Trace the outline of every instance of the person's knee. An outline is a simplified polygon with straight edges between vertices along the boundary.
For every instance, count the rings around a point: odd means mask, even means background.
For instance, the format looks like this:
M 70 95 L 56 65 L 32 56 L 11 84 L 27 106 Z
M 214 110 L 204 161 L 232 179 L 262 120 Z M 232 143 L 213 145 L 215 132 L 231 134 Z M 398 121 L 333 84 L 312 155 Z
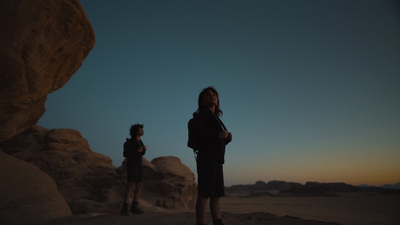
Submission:
M 211 196 L 210 201 L 214 202 L 218 202 L 220 199 L 220 197 L 212 197 Z
M 198 203 L 199 202 L 207 202 L 209 199 L 209 197 L 199 196 L 197 198 Z
M 135 183 L 133 182 L 128 182 L 128 186 L 127 184 L 128 189 L 133 190 L 133 189 L 135 185 Z

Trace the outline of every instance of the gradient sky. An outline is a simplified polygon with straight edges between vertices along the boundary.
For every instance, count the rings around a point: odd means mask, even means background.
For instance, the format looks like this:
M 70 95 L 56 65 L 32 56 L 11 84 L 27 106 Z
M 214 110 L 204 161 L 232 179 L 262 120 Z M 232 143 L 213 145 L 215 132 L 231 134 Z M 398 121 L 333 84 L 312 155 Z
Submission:
M 219 91 L 224 123 L 233 134 L 233 142 L 226 147 L 225 185 L 253 183 L 257 181 L 283 180 L 302 183 L 309 181 L 380 185 L 400 182 L 400 4 L 396 1 L 360 0 L 270 1 L 264 0 L 186 1 L 136 1 L 80 0 L 96 33 L 96 45 L 78 71 L 63 88 L 49 95 L 46 105 L 47 111 L 37 124 L 47 128 L 70 128 L 79 130 L 88 141 L 92 150 L 109 156 L 116 167 L 122 164 L 122 146 L 132 123 L 144 123 L 145 134 L 142 139 L 149 149 L 145 157 L 149 160 L 162 156 L 177 156 L 195 172 L 195 161 L 191 149 L 187 148 L 187 122 L 197 108 L 197 96 L 203 88 L 212 85 Z

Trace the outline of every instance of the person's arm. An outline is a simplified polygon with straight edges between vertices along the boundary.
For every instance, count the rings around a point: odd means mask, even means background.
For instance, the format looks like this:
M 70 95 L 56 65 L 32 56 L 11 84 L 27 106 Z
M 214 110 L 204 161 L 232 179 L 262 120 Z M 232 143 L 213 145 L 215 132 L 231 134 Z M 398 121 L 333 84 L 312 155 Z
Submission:
M 224 130 L 223 131 L 219 131 L 219 130 L 214 128 L 215 124 L 212 123 L 217 123 L 217 121 L 214 121 L 214 116 L 209 112 L 200 109 L 199 114 L 198 122 L 199 124 L 199 137 L 202 143 L 209 144 L 209 143 L 213 143 L 219 139 L 224 139 L 228 138 L 228 132 Z
M 230 132 L 228 132 L 228 137 L 226 138 L 226 142 L 225 143 L 227 144 L 231 142 L 232 140 L 232 133 Z
M 142 141 L 140 141 L 140 144 L 141 146 L 139 150 L 139 154 L 140 152 L 142 156 L 145 155 L 146 151 L 147 151 L 147 147 L 144 145 Z

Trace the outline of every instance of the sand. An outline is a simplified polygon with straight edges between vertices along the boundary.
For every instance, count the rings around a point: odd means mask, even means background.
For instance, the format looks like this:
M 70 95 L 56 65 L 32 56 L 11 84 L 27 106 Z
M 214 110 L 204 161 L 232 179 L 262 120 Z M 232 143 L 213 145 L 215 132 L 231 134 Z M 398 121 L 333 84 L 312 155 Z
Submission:
M 252 198 L 226 197 L 222 199 L 221 206 L 223 213 L 223 220 L 225 225 L 292 225 L 296 224 L 303 225 L 320 225 L 327 224 L 358 225 L 396 225 L 400 224 L 400 195 L 355 194 L 340 194 L 340 197 L 260 197 Z M 151 225 L 168 225 L 195 224 L 195 215 L 194 211 L 186 211 L 158 209 L 147 206 L 143 209 L 147 210 L 143 215 L 121 216 L 116 212 L 115 214 L 95 214 L 77 215 L 48 222 L 42 225 L 128 225 L 134 224 Z M 207 216 L 207 224 L 212 224 L 210 213 Z
M 222 202 L 222 209 L 228 209 L 233 213 L 243 213 L 259 211 L 263 211 L 280 216 L 288 215 L 313 220 L 334 222 L 345 225 L 400 225 L 400 195 L 382 195 L 367 193 L 346 194 L 340 193 L 340 197 L 269 197 L 247 198 L 224 198 Z

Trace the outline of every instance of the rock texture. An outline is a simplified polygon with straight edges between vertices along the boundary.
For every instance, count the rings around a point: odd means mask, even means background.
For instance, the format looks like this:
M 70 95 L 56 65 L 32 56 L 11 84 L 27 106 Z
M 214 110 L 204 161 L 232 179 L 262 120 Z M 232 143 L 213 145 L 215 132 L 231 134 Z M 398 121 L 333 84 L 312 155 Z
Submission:
M 143 161 L 144 175 L 144 183 L 143 198 L 153 205 L 156 206 L 169 209 L 193 209 L 194 207 L 197 196 L 197 186 L 193 172 L 176 157 L 168 156 L 170 157 L 161 157 L 153 159 L 151 163 L 146 160 Z M 124 162 L 122 166 L 118 170 L 125 178 L 126 174 L 126 162 Z
M 157 199 L 157 205 L 167 208 L 193 208 L 197 197 L 197 186 L 193 172 L 176 157 L 161 157 L 152 160 L 151 163 L 155 165 L 157 171 L 162 177 L 159 183 L 152 187 L 156 187 L 156 192 L 161 193 L 163 197 Z
M 0 221 L 2 225 L 38 223 L 53 219 L 72 215 L 71 214 L 70 208 L 58 191 L 55 182 L 47 175 L 41 171 L 35 166 L 8 155 L 0 150 L 0 176 L 1 180 L 0 191 Z
M 77 70 L 94 45 L 95 39 L 93 30 L 89 21 L 78 0 L 0 0 L 0 144 L 29 128 L 37 122 L 46 109 L 44 104 L 48 94 L 62 87 Z M 21 161 L 0 152 L 0 178 L 1 182 L 0 191 L 0 224 L 22 224 L 26 222 L 44 221 L 50 219 L 70 215 L 71 212 L 68 205 L 58 191 L 54 181 L 34 166 Z M 21 157 L 31 156 L 32 160 L 40 160 L 31 153 L 21 153 Z M 54 166 L 48 161 L 49 167 Z
M 118 169 L 113 166 L 110 158 L 106 156 L 92 151 L 87 142 L 78 131 L 70 129 L 48 129 L 38 126 L 34 126 L 17 136 L 4 142 L 2 148 L 6 153 L 35 165 L 54 179 L 58 186 L 60 192 L 68 202 L 73 213 L 104 212 L 116 212 L 120 209 L 126 184 L 125 164 Z M 166 208 L 193 208 L 197 192 L 194 175 L 189 168 L 182 164 L 178 158 L 172 157 L 161 157 L 149 162 L 145 159 L 143 160 L 144 172 L 144 187 L 142 199 L 155 206 L 160 206 Z
M 118 204 L 117 209 L 122 200 L 121 194 L 123 189 L 122 177 L 117 174 L 116 169 L 112 164 L 112 160 L 106 156 L 92 151 L 89 146 L 87 140 L 82 137 L 79 131 L 68 129 L 48 129 L 38 126 L 33 126 L 19 135 L 7 141 L 3 142 L 3 151 L 13 156 L 33 164 L 52 177 L 56 183 L 60 192 L 70 205 L 73 213 L 84 213 L 88 211 L 94 211 L 107 212 L 109 209 L 109 205 Z
M 71 76 L 75 73 L 94 45 L 95 39 L 93 30 L 89 21 L 78 0 L 0 0 L 0 125 L 0 143 L 34 125 L 45 111 L 44 103 L 48 94 L 64 86 Z

